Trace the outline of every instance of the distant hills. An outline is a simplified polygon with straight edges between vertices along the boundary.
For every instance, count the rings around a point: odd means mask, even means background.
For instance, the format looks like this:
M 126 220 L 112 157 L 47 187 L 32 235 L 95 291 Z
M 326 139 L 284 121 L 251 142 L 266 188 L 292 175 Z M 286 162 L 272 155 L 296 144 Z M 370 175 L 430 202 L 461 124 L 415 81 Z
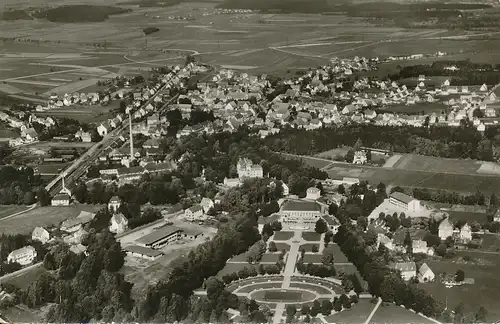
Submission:
M 53 22 L 73 23 L 92 22 L 99 22 L 107 20 L 109 16 L 129 12 L 132 10 L 112 6 L 90 5 L 65 5 L 60 7 L 37 9 L 29 9 L 23 10 L 21 9 L 4 11 L 1 16 L 2 20 L 31 20 L 35 18 L 44 19 Z

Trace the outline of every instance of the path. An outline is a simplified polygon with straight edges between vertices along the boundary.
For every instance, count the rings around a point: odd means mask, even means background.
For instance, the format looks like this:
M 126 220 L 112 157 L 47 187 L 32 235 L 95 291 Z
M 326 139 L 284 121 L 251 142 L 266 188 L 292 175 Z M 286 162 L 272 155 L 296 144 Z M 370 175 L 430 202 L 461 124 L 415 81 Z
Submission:
M 275 312 L 273 319 L 273 324 L 280 324 L 283 316 L 283 312 L 285 311 L 285 304 L 283 303 L 278 303 L 276 307 Z
M 30 211 L 37 207 L 37 203 L 30 205 L 28 209 L 18 212 L 15 213 L 2 218 L 0 218 L 0 222 L 5 220 L 10 219 L 25 213 Z
M 369 315 L 367 319 L 364 324 L 369 324 L 376 311 L 377 311 L 382 302 L 382 299 L 380 298 L 379 297 L 377 303 Z
M 299 249 L 300 243 L 292 243 L 295 241 L 300 242 L 302 241 L 301 232 L 295 231 L 293 236 L 291 240 L 292 241 L 290 251 L 289 251 L 283 275 L 285 276 L 283 281 L 282 288 L 285 289 L 290 287 L 290 280 L 294 273 L 296 261 L 299 253 Z

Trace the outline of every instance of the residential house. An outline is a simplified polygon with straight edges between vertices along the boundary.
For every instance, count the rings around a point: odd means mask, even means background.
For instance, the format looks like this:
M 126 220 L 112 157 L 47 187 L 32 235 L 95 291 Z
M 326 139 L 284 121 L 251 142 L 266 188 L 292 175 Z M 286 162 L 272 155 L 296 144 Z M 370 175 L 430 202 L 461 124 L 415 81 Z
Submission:
M 51 201 L 51 205 L 54 206 L 69 206 L 71 201 L 71 197 L 67 194 L 63 193 L 61 193 L 54 196 Z
M 432 247 L 428 247 L 427 244 L 427 242 L 422 240 L 412 240 L 412 252 L 415 254 L 419 253 L 429 255 L 434 255 L 434 250 Z
M 109 126 L 108 126 L 101 124 L 97 127 L 97 131 L 100 136 L 104 136 L 108 134 L 109 130 Z
M 50 239 L 50 235 L 49 232 L 42 227 L 37 227 L 33 230 L 32 235 L 32 240 L 35 241 L 35 240 L 40 242 L 43 244 L 47 243 Z
M 262 166 L 253 163 L 250 159 L 244 158 L 240 158 L 237 163 L 237 170 L 238 176 L 240 179 L 247 178 L 263 178 L 263 170 Z
M 367 158 L 366 153 L 365 151 L 357 151 L 354 153 L 353 164 L 364 164 L 367 162 Z
M 392 239 L 391 239 L 384 234 L 382 233 L 378 233 L 377 236 L 377 248 L 381 245 L 385 246 L 387 249 L 391 251 L 395 249 L 395 246 Z
M 114 196 L 109 200 L 108 204 L 108 208 L 111 212 L 115 213 L 120 208 L 121 204 L 121 200 L 118 196 Z
M 15 250 L 10 253 L 9 254 L 7 258 L 7 262 L 10 263 L 16 262 L 22 266 L 28 265 L 34 261 L 37 255 L 37 252 L 34 247 L 30 246 L 26 246 L 19 249 Z
M 120 234 L 124 233 L 127 230 L 128 226 L 128 222 L 127 218 L 121 213 L 117 213 L 119 214 L 114 214 L 111 218 L 109 228 L 110 233 Z
M 400 271 L 401 277 L 403 280 L 408 281 L 412 278 L 417 276 L 416 270 L 416 266 L 415 262 L 398 262 L 391 264 L 391 268 L 396 269 L 394 270 Z
M 472 231 L 470 225 L 468 225 L 467 223 L 460 229 L 459 234 L 459 238 L 461 242 L 465 243 L 469 243 L 472 239 Z
M 203 197 L 200 203 L 201 208 L 202 206 L 203 212 L 205 214 L 214 206 L 214 202 L 209 198 Z
M 419 282 L 430 282 L 434 281 L 435 277 L 435 275 L 428 265 L 425 263 L 423 263 L 420 268 L 418 274 L 417 279 L 418 277 Z
M 454 228 L 452 224 L 449 219 L 450 218 L 444 218 L 439 225 L 438 232 L 438 236 L 439 236 L 441 240 L 445 240 L 449 237 L 453 236 L 453 230 Z
M 95 216 L 95 214 L 90 212 L 82 211 L 77 217 L 71 218 L 64 221 L 62 223 L 60 227 L 60 230 L 64 232 L 70 233 L 74 233 L 78 231 L 83 228 L 83 226 L 87 224 L 92 221 Z
M 31 142 L 37 141 L 39 137 L 38 134 L 34 128 L 29 128 L 24 131 L 24 136 L 26 140 L 26 141 Z
M 193 221 L 201 220 L 203 218 L 203 214 L 204 215 L 202 206 L 198 205 L 195 205 L 185 210 L 184 216 L 186 220 Z

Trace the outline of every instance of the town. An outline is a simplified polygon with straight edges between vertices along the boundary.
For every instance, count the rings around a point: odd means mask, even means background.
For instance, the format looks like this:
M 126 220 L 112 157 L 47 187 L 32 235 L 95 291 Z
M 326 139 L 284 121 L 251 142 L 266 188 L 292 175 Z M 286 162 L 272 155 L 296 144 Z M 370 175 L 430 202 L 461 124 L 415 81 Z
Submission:
M 214 63 L 199 51 L 179 49 L 161 49 L 170 56 L 133 73 L 126 73 L 126 65 L 112 64 L 105 78 L 75 81 L 83 87 L 58 85 L 43 94 L 43 99 L 18 101 L 23 95 L 0 96 L 0 143 L 0 322 L 115 322 L 306 323 L 492 323 L 500 318 L 500 301 L 496 301 L 500 222 L 499 180 L 500 136 L 498 129 L 500 106 L 500 66 L 456 58 L 452 51 L 431 50 L 387 55 L 324 55 L 316 66 L 273 73 Z M 144 18 L 184 25 L 200 19 L 248 20 L 259 14 L 259 25 L 269 24 L 272 18 L 249 9 L 216 8 L 212 12 L 140 13 Z M 287 43 L 273 46 L 274 51 L 284 54 L 305 45 Z M 18 76 L 1 83 L 0 90 L 25 82 L 26 76 Z M 57 63 L 47 74 L 52 77 L 72 64 Z M 135 63 L 133 52 L 126 52 L 124 64 Z

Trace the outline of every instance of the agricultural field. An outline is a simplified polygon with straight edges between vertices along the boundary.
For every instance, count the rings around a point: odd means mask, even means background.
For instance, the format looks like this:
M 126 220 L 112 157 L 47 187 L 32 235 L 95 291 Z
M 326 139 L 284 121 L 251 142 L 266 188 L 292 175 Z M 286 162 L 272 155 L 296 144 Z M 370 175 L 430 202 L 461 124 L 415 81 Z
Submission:
M 119 106 L 119 101 L 111 101 L 111 104 L 107 106 L 94 105 L 90 106 L 82 106 L 80 107 L 76 106 L 52 109 L 47 111 L 42 112 L 38 112 L 37 115 L 42 116 L 48 116 L 52 117 L 61 118 L 65 117 L 77 120 L 81 122 L 87 122 L 98 123 L 106 120 L 114 116 L 113 110 L 117 109 Z
M 94 206 L 78 205 L 79 206 L 61 207 L 38 207 L 25 213 L 19 215 L 15 217 L 4 220 L 0 219 L 0 233 L 11 234 L 30 234 L 36 226 L 48 227 L 53 225 L 57 225 L 61 222 L 69 218 L 77 216 L 82 211 L 96 212 L 103 207 L 98 205 Z
M 465 305 L 464 314 L 468 313 L 475 312 L 482 306 L 486 308 L 488 312 L 487 322 L 494 321 L 500 318 L 500 301 L 497 297 L 500 286 L 498 279 L 498 273 L 500 269 L 500 255 L 483 253 L 471 251 L 457 252 L 457 257 L 467 257 L 470 261 L 465 262 L 456 260 L 430 260 L 427 262 L 429 266 L 436 275 L 436 279 L 440 273 L 454 274 L 459 269 L 464 270 L 466 278 L 473 278 L 476 282 L 471 285 L 466 285 L 447 288 L 437 280 L 431 283 L 422 284 L 419 286 L 433 295 L 435 299 L 444 303 L 447 302 L 449 308 L 454 309 L 459 303 L 463 301 Z
M 480 224 L 485 224 L 489 223 L 488 220 L 488 215 L 485 213 L 478 213 L 463 211 L 446 211 L 449 215 L 450 219 L 453 221 L 465 221 L 467 222 L 476 221 Z

